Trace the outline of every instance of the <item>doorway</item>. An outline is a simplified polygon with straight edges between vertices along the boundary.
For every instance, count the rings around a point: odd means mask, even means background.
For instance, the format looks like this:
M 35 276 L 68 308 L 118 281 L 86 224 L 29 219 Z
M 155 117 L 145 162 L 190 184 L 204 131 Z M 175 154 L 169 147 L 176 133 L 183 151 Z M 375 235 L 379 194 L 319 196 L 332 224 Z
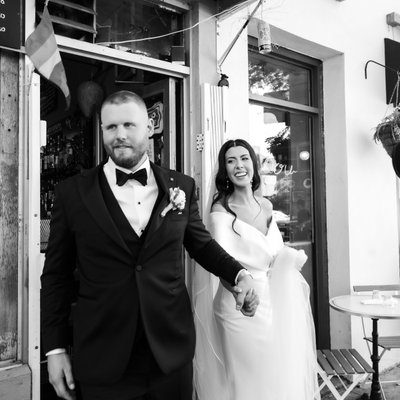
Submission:
M 150 116 L 155 122 L 155 132 L 150 138 L 149 156 L 151 161 L 160 166 L 181 171 L 183 167 L 183 79 L 130 66 L 116 64 L 69 54 L 63 54 L 63 62 L 71 95 L 71 106 L 67 109 L 62 93 L 53 85 L 44 79 L 40 79 L 40 119 L 45 127 L 45 141 L 41 143 L 40 152 L 40 260 L 42 269 L 49 235 L 51 214 L 54 197 L 54 188 L 61 181 L 82 171 L 93 167 L 104 160 L 106 155 L 102 145 L 101 135 L 100 108 L 101 102 L 110 94 L 119 90 L 133 91 L 144 98 Z M 54 400 L 58 398 L 48 381 L 46 357 L 41 351 L 40 360 L 40 400 Z

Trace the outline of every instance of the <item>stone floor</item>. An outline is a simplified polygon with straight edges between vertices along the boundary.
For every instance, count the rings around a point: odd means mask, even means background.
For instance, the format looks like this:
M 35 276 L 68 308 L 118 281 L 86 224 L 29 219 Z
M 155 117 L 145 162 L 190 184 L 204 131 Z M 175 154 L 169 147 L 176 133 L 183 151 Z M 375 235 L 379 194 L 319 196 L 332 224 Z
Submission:
M 386 398 L 386 400 L 400 400 L 400 365 L 399 363 L 398 365 L 385 371 L 381 372 L 381 381 L 391 381 L 395 380 L 399 381 L 398 383 L 385 383 L 382 385 L 384 393 L 383 400 Z M 352 392 L 346 397 L 346 400 L 361 400 L 368 399 L 371 386 L 369 381 L 359 386 L 354 388 Z M 322 391 L 321 396 L 321 400 L 335 400 L 335 398 L 329 390 L 325 387 Z M 333 381 L 341 394 L 342 392 L 342 388 L 338 380 Z

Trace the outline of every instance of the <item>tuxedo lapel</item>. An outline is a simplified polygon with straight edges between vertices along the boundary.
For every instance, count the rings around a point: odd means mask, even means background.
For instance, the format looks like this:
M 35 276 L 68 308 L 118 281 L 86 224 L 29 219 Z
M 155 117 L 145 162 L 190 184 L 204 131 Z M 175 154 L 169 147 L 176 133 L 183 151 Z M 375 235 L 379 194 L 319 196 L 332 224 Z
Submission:
M 153 210 L 149 228 L 147 232 L 144 247 L 148 246 L 154 236 L 155 233 L 160 227 L 163 222 L 164 218 L 161 217 L 161 213 L 164 208 L 168 205 L 169 201 L 169 188 L 175 186 L 175 180 L 169 171 L 161 168 L 152 163 L 151 165 L 160 193 L 161 200 L 155 206 Z
M 121 246 L 129 252 L 129 248 L 127 246 L 115 224 L 109 212 L 104 200 L 100 186 L 99 179 L 99 175 L 104 164 L 104 162 L 94 169 L 83 172 L 78 182 L 78 190 L 81 196 L 83 202 L 87 209 L 101 229 L 115 241 L 115 243 Z

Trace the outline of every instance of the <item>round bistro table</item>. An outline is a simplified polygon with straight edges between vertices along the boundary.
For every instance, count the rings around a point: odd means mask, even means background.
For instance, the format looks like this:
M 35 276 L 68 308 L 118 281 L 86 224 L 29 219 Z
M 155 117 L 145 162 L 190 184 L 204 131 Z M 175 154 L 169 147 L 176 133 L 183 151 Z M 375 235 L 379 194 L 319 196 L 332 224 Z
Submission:
M 366 300 L 371 300 L 371 295 L 350 294 L 331 298 L 329 302 L 330 306 L 334 309 L 341 312 L 357 316 L 371 318 L 372 322 L 372 353 L 371 358 L 374 371 L 372 380 L 370 400 L 382 400 L 382 395 L 379 380 L 379 363 L 380 359 L 378 347 L 378 319 L 400 319 L 400 301 L 395 299 L 396 303 L 389 305 L 383 303 L 381 304 L 363 304 L 362 302 Z

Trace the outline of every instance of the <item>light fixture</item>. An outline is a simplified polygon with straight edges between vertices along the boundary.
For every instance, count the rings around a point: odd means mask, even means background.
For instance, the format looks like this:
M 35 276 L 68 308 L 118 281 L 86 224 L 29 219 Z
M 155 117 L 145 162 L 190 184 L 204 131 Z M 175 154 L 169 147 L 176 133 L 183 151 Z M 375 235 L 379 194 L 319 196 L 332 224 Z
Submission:
M 227 75 L 222 73 L 220 77 L 220 81 L 218 82 L 217 86 L 221 87 L 224 86 L 229 87 L 228 75 L 227 77 Z
M 307 151 L 302 151 L 299 153 L 299 157 L 302 161 L 306 161 L 309 160 L 310 156 L 310 153 Z
M 263 19 L 259 19 L 257 26 L 258 36 L 258 48 L 259 52 L 263 54 L 267 54 L 271 52 L 272 51 L 271 38 L 270 28 L 268 23 Z

